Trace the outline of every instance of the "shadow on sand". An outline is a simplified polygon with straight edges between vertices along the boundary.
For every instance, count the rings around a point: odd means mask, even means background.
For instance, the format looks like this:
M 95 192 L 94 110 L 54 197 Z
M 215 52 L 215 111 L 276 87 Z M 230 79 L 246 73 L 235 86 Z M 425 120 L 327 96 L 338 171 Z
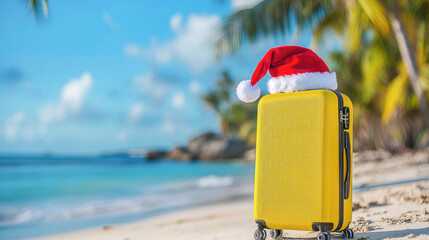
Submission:
M 396 238 L 405 237 L 411 234 L 415 235 L 416 236 L 423 234 L 429 234 L 429 226 L 425 228 L 411 229 L 395 230 L 387 231 L 371 232 L 365 233 L 361 233 L 355 234 L 355 238 L 358 239 L 360 238 L 375 239 Z
M 354 239 L 369 239 L 367 240 L 374 239 L 397 238 L 405 237 L 411 234 L 415 235 L 416 236 L 423 234 L 428 234 L 429 236 L 429 227 L 426 228 L 412 229 L 397 230 L 387 231 L 372 232 L 362 233 L 355 233 Z M 316 237 L 312 237 L 298 238 L 287 237 L 287 234 L 283 234 L 286 235 L 281 238 L 281 239 L 285 240 L 290 239 L 288 240 L 309 239 L 307 240 L 313 239 L 311 240 L 316 239 Z M 339 233 L 333 233 L 332 232 L 331 237 L 335 239 L 342 239 L 341 234 Z

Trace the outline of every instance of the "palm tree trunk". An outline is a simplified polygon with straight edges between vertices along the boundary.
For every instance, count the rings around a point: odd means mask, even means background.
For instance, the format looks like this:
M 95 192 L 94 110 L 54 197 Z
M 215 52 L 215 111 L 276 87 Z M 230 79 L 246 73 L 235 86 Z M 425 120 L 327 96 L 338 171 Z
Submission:
M 403 61 L 408 73 L 414 93 L 415 93 L 418 99 L 420 111 L 424 119 L 425 125 L 429 128 L 429 113 L 425 97 L 423 90 L 419 81 L 419 71 L 416 62 L 415 54 L 411 47 L 404 25 L 399 12 L 399 8 L 397 0 L 392 0 L 392 12 L 391 23 L 394 35 Z

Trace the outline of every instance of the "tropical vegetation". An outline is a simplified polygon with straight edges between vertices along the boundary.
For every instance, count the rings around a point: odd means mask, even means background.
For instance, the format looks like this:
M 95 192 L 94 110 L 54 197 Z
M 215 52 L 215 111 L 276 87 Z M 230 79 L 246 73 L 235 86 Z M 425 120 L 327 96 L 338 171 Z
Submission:
M 238 102 L 233 100 L 235 96 L 231 96 L 232 94 L 231 89 L 235 87 L 235 84 L 230 75 L 227 71 L 223 71 L 220 78 L 215 82 L 216 84 L 212 90 L 204 94 L 202 98 L 207 105 L 216 112 L 220 119 L 220 127 L 223 134 L 229 136 L 237 136 L 248 140 L 249 144 L 256 144 L 256 127 L 257 105 L 256 103 L 246 104 Z
M 33 14 L 40 14 L 41 11 L 40 11 L 42 8 L 44 16 L 47 16 L 49 12 L 48 0 L 29 0 L 29 5 L 31 10 Z
M 280 0 L 266 0 L 251 8 L 240 10 L 227 17 L 224 21 L 222 33 L 217 44 L 219 54 L 232 54 L 247 41 L 253 43 L 264 37 L 271 36 L 279 36 L 296 32 L 312 31 L 314 49 L 325 49 L 326 42 L 335 39 L 341 43 L 338 48 L 331 50 L 327 57 L 332 70 L 337 72 L 340 84 L 339 90 L 350 96 L 355 106 L 355 143 L 357 148 L 381 148 L 396 150 L 406 147 L 415 148 L 428 143 L 429 110 L 428 106 L 429 72 L 429 0 L 406 1 L 402 0 L 310 0 L 302 1 Z
M 337 72 L 339 83 L 339 90 L 350 96 L 354 103 L 355 141 L 355 149 L 370 149 L 383 148 L 389 150 L 398 150 L 405 147 L 414 148 L 429 145 L 429 109 L 428 105 L 429 79 L 429 0 L 307 0 L 303 1 L 287 0 L 265 0 L 253 7 L 236 11 L 225 18 L 220 37 L 216 44 L 219 56 L 233 54 L 246 42 L 254 43 L 265 37 L 276 37 L 311 30 L 314 50 L 327 48 L 327 43 L 334 40 L 340 43 L 338 47 L 331 50 L 326 57 L 331 70 Z M 231 96 L 236 85 L 228 72 L 224 71 L 216 82 L 216 87 L 202 96 L 203 101 L 219 115 L 221 132 L 226 135 L 234 135 L 248 140 L 250 144 L 254 144 L 256 135 L 256 103 L 248 104 L 239 103 Z M 32 12 L 39 16 L 42 8 L 44 14 L 48 15 L 48 0 L 29 0 Z

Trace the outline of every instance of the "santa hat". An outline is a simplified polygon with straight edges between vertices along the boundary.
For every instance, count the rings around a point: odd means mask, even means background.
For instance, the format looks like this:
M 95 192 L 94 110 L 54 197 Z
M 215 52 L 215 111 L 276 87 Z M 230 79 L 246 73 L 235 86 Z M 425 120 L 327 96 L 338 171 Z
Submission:
M 335 90 L 337 86 L 336 76 L 335 71 L 331 73 L 323 60 L 315 53 L 309 49 L 297 46 L 280 46 L 269 50 L 257 66 L 252 76 L 251 80 L 247 80 L 241 81 L 237 87 L 236 92 L 239 99 L 244 102 L 252 102 L 258 99 L 260 95 L 260 88 L 255 84 L 266 75 L 268 70 L 272 78 L 268 80 L 267 86 L 269 93 L 274 94 L 272 93 L 290 92 L 315 89 L 328 89 Z

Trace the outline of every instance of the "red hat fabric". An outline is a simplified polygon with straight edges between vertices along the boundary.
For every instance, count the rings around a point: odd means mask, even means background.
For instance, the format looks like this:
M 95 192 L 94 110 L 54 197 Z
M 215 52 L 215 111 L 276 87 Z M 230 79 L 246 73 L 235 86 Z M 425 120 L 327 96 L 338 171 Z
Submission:
M 258 99 L 260 94 L 260 90 L 256 85 L 260 79 L 264 77 L 269 70 L 271 77 L 268 82 L 267 86 L 270 93 L 290 92 L 314 89 L 329 89 L 334 90 L 337 88 L 336 73 L 331 73 L 323 60 L 315 53 L 309 49 L 297 46 L 280 46 L 269 50 L 257 66 L 250 80 L 241 81 L 237 88 L 237 95 L 239 99 L 245 102 L 252 102 Z

